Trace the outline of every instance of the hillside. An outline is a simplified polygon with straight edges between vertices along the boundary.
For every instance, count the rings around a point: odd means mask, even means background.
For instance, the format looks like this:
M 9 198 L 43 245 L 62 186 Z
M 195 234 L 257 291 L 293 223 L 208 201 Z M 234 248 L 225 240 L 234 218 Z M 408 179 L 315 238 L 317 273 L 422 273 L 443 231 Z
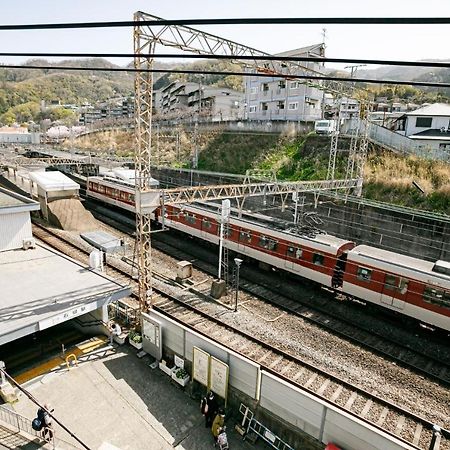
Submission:
M 196 145 L 199 153 L 199 169 L 244 174 L 247 169 L 274 170 L 279 180 L 309 180 L 326 178 L 330 142 L 329 138 L 312 134 L 294 138 L 277 134 L 233 133 L 209 132 L 200 134 L 195 145 L 192 133 L 180 130 L 180 144 L 177 149 L 174 138 L 159 139 L 159 155 L 154 154 L 154 163 L 171 165 L 175 167 L 190 167 Z M 450 165 L 445 163 L 419 159 L 414 157 L 405 158 L 391 153 L 385 153 L 371 146 L 365 170 L 365 183 L 362 195 L 368 198 L 421 209 L 450 214 Z M 133 136 L 129 133 L 121 131 L 97 133 L 77 140 L 75 145 L 80 148 L 90 149 L 114 148 L 117 154 L 124 156 L 132 156 L 132 148 Z M 339 154 L 336 166 L 336 178 L 345 177 L 347 160 L 345 152 Z M 349 142 L 341 137 L 339 146 L 341 150 L 348 148 Z M 425 196 L 411 184 L 415 180 L 425 191 Z M 152 136 L 155 145 L 156 136 Z

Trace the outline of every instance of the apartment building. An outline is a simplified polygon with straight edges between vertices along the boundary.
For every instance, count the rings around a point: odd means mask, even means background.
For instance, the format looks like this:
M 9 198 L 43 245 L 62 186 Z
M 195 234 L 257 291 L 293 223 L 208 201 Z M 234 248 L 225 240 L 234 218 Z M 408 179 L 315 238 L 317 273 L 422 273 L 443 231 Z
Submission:
M 309 85 L 302 80 L 287 80 L 276 76 L 266 77 L 250 76 L 245 79 L 246 117 L 250 120 L 272 120 L 295 121 L 313 121 L 322 118 L 322 105 L 324 92 L 317 87 Z M 324 57 L 324 43 L 314 45 L 281 53 L 275 56 Z M 316 62 L 300 62 L 302 66 L 315 71 L 321 71 L 324 63 Z

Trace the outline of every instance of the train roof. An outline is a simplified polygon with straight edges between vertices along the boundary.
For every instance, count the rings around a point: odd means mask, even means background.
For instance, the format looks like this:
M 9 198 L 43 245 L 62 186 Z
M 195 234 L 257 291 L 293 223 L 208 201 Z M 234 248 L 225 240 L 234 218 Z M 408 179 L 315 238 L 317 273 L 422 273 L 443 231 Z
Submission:
M 260 228 L 260 232 L 269 232 L 264 230 L 274 231 L 273 235 L 279 238 L 290 240 L 290 236 L 325 246 L 330 250 L 333 249 L 337 252 L 342 246 L 354 242 L 324 233 L 317 229 L 307 226 L 297 226 L 292 223 L 279 218 L 275 218 L 258 213 L 253 213 L 242 212 L 242 218 L 237 218 L 237 208 L 232 208 L 231 220 L 234 221 L 244 222 L 255 227 Z M 218 214 L 218 209 L 221 205 L 211 203 L 207 204 L 203 204 L 188 205 L 194 209 L 199 209 L 209 211 Z
M 352 249 L 349 255 L 350 260 L 352 255 L 359 255 L 366 258 L 403 268 L 418 271 L 427 274 L 450 280 L 450 276 L 443 271 L 435 270 L 437 268 L 450 268 L 450 263 L 443 261 L 439 261 L 436 263 L 419 259 L 401 254 L 365 245 L 359 245 Z

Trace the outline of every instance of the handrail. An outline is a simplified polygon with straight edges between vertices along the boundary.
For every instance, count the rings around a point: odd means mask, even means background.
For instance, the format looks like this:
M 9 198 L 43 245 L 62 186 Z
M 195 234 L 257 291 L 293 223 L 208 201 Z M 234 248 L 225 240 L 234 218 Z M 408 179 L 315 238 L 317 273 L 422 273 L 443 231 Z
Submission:
M 32 420 L 20 414 L 1 405 L 0 406 L 0 423 L 3 422 L 12 426 L 17 429 L 19 433 L 24 432 L 29 435 L 37 437 L 41 442 L 46 442 L 43 438 L 40 432 L 33 429 L 31 425 Z M 53 432 L 52 442 L 53 444 L 53 448 L 55 448 L 55 444 L 54 429 Z

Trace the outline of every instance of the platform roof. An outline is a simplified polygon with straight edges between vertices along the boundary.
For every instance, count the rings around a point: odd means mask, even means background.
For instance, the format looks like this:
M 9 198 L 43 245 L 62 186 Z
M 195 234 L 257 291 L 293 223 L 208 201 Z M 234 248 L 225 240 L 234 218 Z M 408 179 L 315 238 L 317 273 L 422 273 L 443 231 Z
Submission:
M 0 214 L 9 214 L 19 212 L 31 211 L 40 209 L 39 203 L 35 201 L 21 195 L 0 187 Z
M 93 271 L 71 259 L 53 250 L 39 244 L 35 249 L 7 251 L 0 253 L 0 283 L 2 294 L 0 302 L 0 345 L 69 320 L 99 308 L 111 302 L 129 295 L 130 289 L 99 273 Z
M 45 172 L 38 171 L 36 172 L 30 172 L 30 179 L 36 183 L 40 187 L 47 192 L 54 191 L 75 190 L 79 190 L 80 185 L 75 182 L 71 179 L 62 173 L 57 171 L 53 171 Z

